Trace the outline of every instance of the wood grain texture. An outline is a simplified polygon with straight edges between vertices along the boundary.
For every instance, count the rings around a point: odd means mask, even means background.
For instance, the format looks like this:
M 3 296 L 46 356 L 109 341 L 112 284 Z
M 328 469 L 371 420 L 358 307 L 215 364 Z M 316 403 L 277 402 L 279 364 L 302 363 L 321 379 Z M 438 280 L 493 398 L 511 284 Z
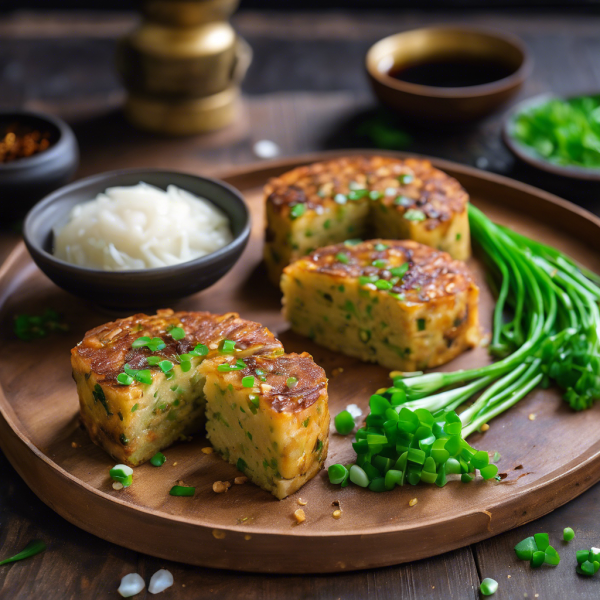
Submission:
M 506 30 L 523 38 L 536 61 L 532 77 L 516 100 L 546 91 L 567 93 L 600 87 L 599 14 L 585 15 L 517 12 L 363 11 L 357 14 L 339 9 L 322 18 L 313 12 L 284 13 L 245 10 L 234 17 L 234 25 L 254 46 L 256 57 L 247 82 L 248 123 L 231 134 L 183 141 L 181 146 L 168 139 L 145 137 L 131 129 L 116 110 L 123 96 L 113 70 L 112 53 L 115 39 L 133 27 L 137 19 L 124 12 L 101 17 L 90 13 L 19 12 L 0 19 L 0 106 L 35 106 L 71 119 L 83 148 L 80 175 L 121 167 L 181 164 L 178 168 L 209 174 L 254 160 L 252 145 L 257 139 L 272 139 L 280 145 L 284 155 L 368 144 L 356 127 L 378 112 L 365 83 L 361 52 L 377 39 L 403 29 L 437 23 L 461 22 Z M 536 522 L 466 549 L 410 564 L 350 574 L 305 577 L 252 575 L 212 570 L 165 562 L 115 546 L 74 527 L 39 501 L 0 453 L 0 551 L 3 558 L 20 549 L 31 538 L 41 537 L 51 544 L 47 553 L 32 560 L 0 568 L 0 598 L 23 600 L 31 597 L 92 599 L 114 597 L 120 578 L 129 571 L 139 571 L 147 579 L 159 566 L 171 569 L 177 585 L 160 597 L 268 599 L 306 598 L 360 600 L 367 598 L 450 599 L 478 598 L 472 587 L 483 577 L 497 573 L 500 589 L 496 597 L 533 599 L 536 592 L 530 584 L 532 576 L 551 582 L 539 599 L 593 597 L 598 582 L 577 577 L 571 560 L 565 560 L 557 570 L 546 569 L 533 574 L 524 566 L 519 584 L 508 588 L 500 576 L 512 557 L 512 542 L 539 530 Z M 474 127 L 450 134 L 417 132 L 407 149 L 476 165 L 536 185 L 599 212 L 598 189 L 547 176 L 515 162 L 499 139 L 501 112 Z M 597 485 L 572 502 L 540 520 L 546 530 L 582 525 L 587 545 L 600 544 L 600 524 L 596 518 L 598 496 Z M 347 58 L 331 69 L 326 51 L 339 51 Z M 328 40 L 351 41 L 342 45 L 323 44 Z M 323 76 L 313 76 L 313 66 L 318 64 Z M 0 241 L 11 247 L 4 232 L 0 232 Z M 152 597 L 145 591 L 138 598 Z
M 341 490 L 330 485 L 324 471 L 297 492 L 280 503 L 254 485 L 234 486 L 226 495 L 214 495 L 212 482 L 233 479 L 237 471 L 215 455 L 203 455 L 204 435 L 166 450 L 168 461 L 160 470 L 147 464 L 135 469 L 133 487 L 113 492 L 107 472 L 113 462 L 78 428 L 78 405 L 68 363 L 68 350 L 91 328 L 106 320 L 106 314 L 60 291 L 43 277 L 20 245 L 0 273 L 0 322 L 9 323 L 11 316 L 22 309 L 37 315 L 46 304 L 66 314 L 72 331 L 30 344 L 8 337 L 0 350 L 0 447 L 37 495 L 71 522 L 105 539 L 158 557 L 205 566 L 276 573 L 338 572 L 400 563 L 427 557 L 472 543 L 532 520 L 567 502 L 600 479 L 600 441 L 597 436 L 596 410 L 572 414 L 555 389 L 536 390 L 515 408 L 496 419 L 488 432 L 471 440 L 480 449 L 503 454 L 499 466 L 509 476 L 500 483 L 479 480 L 468 487 L 456 481 L 441 490 L 434 486 L 403 487 L 386 494 L 372 494 L 354 486 Z M 281 316 L 278 291 L 265 282 L 262 263 L 263 203 L 262 185 L 269 176 L 307 162 L 295 159 L 275 162 L 230 178 L 244 194 L 252 212 L 253 230 L 248 248 L 234 269 L 210 290 L 179 302 L 174 308 L 186 310 L 239 311 L 242 316 L 265 324 L 280 338 L 288 351 L 309 351 L 330 376 L 329 399 L 332 415 L 354 402 L 366 412 L 369 394 L 387 383 L 387 370 L 324 350 L 290 331 Z M 450 163 L 433 163 L 458 179 L 470 193 L 471 201 L 495 220 L 561 249 L 593 270 L 600 271 L 600 220 L 550 196 L 502 178 Z M 494 301 L 486 287 L 484 271 L 476 260 L 470 261 L 481 289 L 480 308 L 484 330 L 489 330 Z M 354 455 L 348 439 L 332 434 L 328 464 L 351 462 Z M 485 347 L 462 354 L 443 369 L 471 368 L 490 362 Z M 169 497 L 168 490 L 180 479 L 197 488 L 194 500 Z M 292 517 L 299 497 L 307 501 L 307 521 L 297 528 Z M 538 438 L 550 429 L 554 434 L 554 456 Z M 333 499 L 342 502 L 343 518 L 335 521 L 331 516 Z M 408 501 L 417 496 L 419 503 L 408 509 Z M 332 372 L 340 367 L 345 372 L 333 378 Z M 538 415 L 534 422 L 526 418 L 531 413 Z M 36 378 L 26 377 L 34 369 Z

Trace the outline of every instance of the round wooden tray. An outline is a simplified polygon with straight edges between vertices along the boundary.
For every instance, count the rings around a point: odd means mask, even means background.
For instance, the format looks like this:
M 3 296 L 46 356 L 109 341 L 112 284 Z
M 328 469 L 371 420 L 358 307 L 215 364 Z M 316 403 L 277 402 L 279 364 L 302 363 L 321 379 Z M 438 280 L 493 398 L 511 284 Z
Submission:
M 600 479 L 599 413 L 597 409 L 574 414 L 553 390 L 537 390 L 492 423 L 489 432 L 469 438 L 475 447 L 502 454 L 497 466 L 508 476 L 503 482 L 477 480 L 469 484 L 452 482 L 442 489 L 428 485 L 408 486 L 381 495 L 352 486 L 344 489 L 330 485 L 324 471 L 295 494 L 281 502 L 252 484 L 235 485 L 225 494 L 214 494 L 211 483 L 235 477 L 236 470 L 216 456 L 199 452 L 207 444 L 202 435 L 166 450 L 167 463 L 159 469 L 147 464 L 135 469 L 133 486 L 118 492 L 113 490 L 107 472 L 114 462 L 90 441 L 78 424 L 78 402 L 70 371 L 69 351 L 89 328 L 115 317 L 62 292 L 40 273 L 20 243 L 0 272 L 0 446 L 23 479 L 44 502 L 72 523 L 111 542 L 155 556 L 198 565 L 251 571 L 285 573 L 330 572 L 383 566 L 428 557 L 478 541 L 544 515 L 578 495 Z M 278 334 L 288 351 L 308 350 L 329 374 L 331 414 L 354 402 L 366 410 L 369 395 L 389 382 L 387 371 L 325 350 L 290 332 L 280 313 L 280 293 L 268 284 L 261 262 L 263 219 L 261 188 L 267 178 L 304 163 L 336 155 L 331 153 L 266 163 L 224 178 L 244 192 L 254 216 L 252 239 L 242 259 L 228 275 L 210 290 L 179 303 L 174 309 L 221 311 L 238 311 L 243 317 L 261 322 Z M 434 160 L 434 164 L 459 179 L 471 195 L 472 201 L 494 219 L 566 251 L 590 268 L 600 272 L 600 219 L 553 196 L 520 183 L 452 163 Z M 65 313 L 71 332 L 30 343 L 18 341 L 10 331 L 15 313 L 38 313 L 49 306 Z M 332 432 L 328 463 L 352 461 L 350 440 Z M 489 328 L 493 303 L 477 261 L 471 261 L 482 288 L 481 312 L 484 326 Z M 489 359 L 483 348 L 466 353 L 445 368 L 454 369 L 483 364 Z M 194 498 L 170 497 L 168 491 L 178 479 L 197 487 Z M 306 501 L 306 523 L 296 526 L 293 517 L 300 497 Z M 340 520 L 332 519 L 332 501 L 339 501 L 344 514 Z M 419 500 L 414 507 L 407 505 L 411 497 Z

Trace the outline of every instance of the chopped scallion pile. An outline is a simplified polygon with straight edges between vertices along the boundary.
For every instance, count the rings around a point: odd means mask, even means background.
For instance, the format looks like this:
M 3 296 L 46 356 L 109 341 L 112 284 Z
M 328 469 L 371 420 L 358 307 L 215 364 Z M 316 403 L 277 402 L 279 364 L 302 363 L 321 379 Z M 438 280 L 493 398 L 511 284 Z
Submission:
M 448 475 L 463 475 L 463 481 L 471 481 L 478 470 L 484 479 L 491 479 L 497 476 L 498 468 L 489 462 L 489 455 L 485 452 L 478 451 L 467 444 L 461 435 L 462 425 L 459 416 L 453 411 L 432 414 L 429 410 L 420 408 L 413 411 L 402 405 L 407 396 L 401 389 L 390 389 L 380 394 L 376 394 L 370 397 L 370 413 L 366 419 L 366 426 L 357 430 L 353 447 L 357 455 L 356 463 L 352 465 L 334 465 L 329 469 L 330 482 L 348 486 L 348 481 L 376 492 L 391 490 L 406 483 L 414 485 L 420 482 L 445 486 Z M 355 423 L 349 413 L 340 418 L 344 411 L 333 420 L 338 429 L 338 420 L 344 431 Z M 341 479 L 342 467 L 348 470 L 349 477 Z
M 515 546 L 515 552 L 519 560 L 529 560 L 531 567 L 536 568 L 543 564 L 547 564 L 553 566 L 557 566 L 560 562 L 560 557 L 558 553 L 549 543 L 549 537 L 547 533 L 539 533 L 524 539 Z
M 576 552 L 577 568 L 576 566 L 577 573 L 587 576 L 592 576 L 596 574 L 600 568 L 600 549 L 596 548 L 592 548 L 589 550 L 581 550 Z
M 568 100 L 553 99 L 523 111 L 516 116 L 513 134 L 516 140 L 535 151 L 542 158 L 559 165 L 571 165 L 588 168 L 600 168 L 600 95 L 576 97 Z

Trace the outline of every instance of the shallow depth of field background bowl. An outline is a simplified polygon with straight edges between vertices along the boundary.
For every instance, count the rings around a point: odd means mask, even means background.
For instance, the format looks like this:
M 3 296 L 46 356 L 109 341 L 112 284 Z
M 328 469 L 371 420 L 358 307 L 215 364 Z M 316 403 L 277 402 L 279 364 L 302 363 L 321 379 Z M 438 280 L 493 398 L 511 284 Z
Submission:
M 523 144 L 514 137 L 514 129 L 517 116 L 521 113 L 558 97 L 548 93 L 527 99 L 515 105 L 505 117 L 502 128 L 503 141 L 512 153 L 519 159 L 533 167 L 559 176 L 586 181 L 600 182 L 600 168 L 588 168 L 571 165 L 561 165 L 551 162 L 540 155 L 531 147 Z M 570 98 L 593 94 L 580 93 L 569 97 Z
M 518 39 L 502 33 L 459 27 L 432 27 L 403 32 L 384 38 L 372 46 L 366 55 L 366 67 L 373 90 L 381 102 L 399 113 L 419 119 L 441 123 L 462 122 L 478 119 L 492 112 L 505 102 L 517 91 L 531 71 L 531 61 L 524 46 Z M 487 84 L 464 87 L 434 87 L 405 82 L 388 75 L 391 70 L 407 65 L 434 59 L 457 58 L 488 58 L 492 61 L 506 64 L 513 72 L 507 77 Z
M 36 202 L 54 190 L 66 184 L 74 175 L 79 162 L 79 153 L 77 141 L 71 128 L 63 121 L 50 115 L 24 110 L 0 111 L 0 132 L 7 126 L 16 123 L 49 133 L 51 144 L 49 148 L 37 154 L 5 163 L 0 163 L 0 225 L 7 226 L 10 220 L 23 217 L 29 208 Z
M 24 226 L 25 243 L 36 264 L 53 282 L 67 291 L 101 306 L 122 310 L 135 310 L 152 307 L 157 308 L 211 286 L 230 270 L 243 252 L 250 234 L 250 213 L 241 194 L 233 187 L 221 181 L 178 172 L 136 169 L 104 173 L 81 180 L 58 190 L 39 202 L 28 214 Z M 170 183 L 208 200 L 226 213 L 229 217 L 234 238 L 230 244 L 201 258 L 167 267 L 140 270 L 108 271 L 80 267 L 58 259 L 52 255 L 53 229 L 64 225 L 72 208 L 77 204 L 93 199 L 109 187 L 136 185 L 139 181 L 165 189 Z
M 493 421 L 487 433 L 471 435 L 469 442 L 478 449 L 502 455 L 496 464 L 507 477 L 500 482 L 477 479 L 467 485 L 454 480 L 441 489 L 434 485 L 406 486 L 380 494 L 351 485 L 343 489 L 330 484 L 325 470 L 288 498 L 280 501 L 251 483 L 233 486 L 226 494 L 214 494 L 213 482 L 234 479 L 238 471 L 215 454 L 201 453 L 207 441 L 201 433 L 164 451 L 167 461 L 161 469 L 145 464 L 135 469 L 133 486 L 120 491 L 114 491 L 107 471 L 115 464 L 78 426 L 78 400 L 71 374 L 69 350 L 83 337 L 85 331 L 109 320 L 106 315 L 60 290 L 41 274 L 20 244 L 0 270 L 0 447 L 32 490 L 63 517 L 98 536 L 144 553 L 197 565 L 249 571 L 284 573 L 336 572 L 384 566 L 428 557 L 477 542 L 542 516 L 580 494 L 600 479 L 600 403 L 588 411 L 573 412 L 555 388 L 536 390 Z M 291 332 L 281 313 L 281 294 L 268 280 L 262 261 L 265 180 L 300 165 L 357 152 L 340 151 L 263 163 L 225 178 L 244 193 L 253 215 L 251 240 L 240 262 L 211 289 L 171 305 L 178 310 L 234 311 L 271 329 L 289 352 L 310 352 L 329 376 L 329 403 L 332 416 L 354 402 L 366 413 L 370 394 L 389 383 L 388 370 L 325 349 Z M 474 203 L 492 219 L 562 249 L 593 270 L 600 272 L 600 219 L 552 195 L 509 179 L 446 161 L 431 159 L 434 165 L 460 180 Z M 26 344 L 11 333 L 14 313 L 38 314 L 48 307 L 62 311 L 71 331 Z M 494 301 L 480 260 L 469 260 L 481 289 L 482 326 L 489 332 Z M 342 437 L 332 429 L 327 464 L 352 462 L 355 458 L 350 436 Z M 444 366 L 443 370 L 478 367 L 490 361 L 486 347 L 477 347 Z M 180 479 L 197 490 L 193 498 L 170 497 L 169 489 Z M 293 515 L 300 497 L 305 500 L 306 521 L 297 527 Z M 342 518 L 333 519 L 334 501 L 341 502 Z M 419 503 L 409 508 L 409 500 L 416 497 Z M 376 153 L 404 157 L 399 153 Z

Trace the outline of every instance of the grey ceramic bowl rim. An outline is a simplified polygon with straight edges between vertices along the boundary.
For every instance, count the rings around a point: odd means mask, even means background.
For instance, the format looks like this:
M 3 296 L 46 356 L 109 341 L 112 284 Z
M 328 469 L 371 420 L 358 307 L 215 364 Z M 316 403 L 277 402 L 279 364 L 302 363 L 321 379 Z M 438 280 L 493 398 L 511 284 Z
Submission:
M 26 215 L 23 228 L 23 235 L 27 246 L 33 249 L 61 268 L 74 273 L 84 273 L 88 275 L 110 275 L 119 278 L 125 278 L 181 274 L 189 270 L 194 270 L 203 265 L 207 265 L 244 245 L 250 234 L 251 224 L 250 211 L 241 193 L 237 189 L 225 182 L 220 180 L 184 172 L 151 168 L 141 169 L 136 168 L 110 171 L 80 179 L 56 190 L 35 204 Z M 30 234 L 31 221 L 38 213 L 43 212 L 52 204 L 69 193 L 80 188 L 97 182 L 106 181 L 106 188 L 111 187 L 110 180 L 115 177 L 122 175 L 142 175 L 151 173 L 158 174 L 190 177 L 208 182 L 223 188 L 238 199 L 246 221 L 242 229 L 229 244 L 211 253 L 193 260 L 164 267 L 118 271 L 108 271 L 78 266 L 58 258 L 44 249 Z M 205 198 L 211 203 L 211 198 Z M 174 180 L 173 185 L 178 185 Z
M 520 113 L 553 99 L 567 100 L 584 96 L 600 95 L 597 90 L 590 92 L 584 92 L 562 96 L 547 92 L 523 100 L 512 107 L 506 116 L 502 125 L 502 136 L 505 144 L 517 158 L 538 169 L 557 175 L 574 179 L 600 182 L 600 168 L 589 168 L 566 165 L 560 165 L 544 159 L 531 148 L 523 144 L 514 137 L 514 126 L 516 118 Z
M 0 163 L 0 173 L 35 168 L 40 165 L 52 160 L 63 152 L 67 145 L 75 141 L 75 136 L 68 124 L 59 118 L 44 113 L 28 110 L 12 109 L 0 110 L 0 119 L 13 115 L 18 118 L 22 117 L 24 122 L 28 119 L 36 119 L 47 122 L 58 131 L 59 135 L 57 141 L 46 150 L 37 154 L 6 163 Z

